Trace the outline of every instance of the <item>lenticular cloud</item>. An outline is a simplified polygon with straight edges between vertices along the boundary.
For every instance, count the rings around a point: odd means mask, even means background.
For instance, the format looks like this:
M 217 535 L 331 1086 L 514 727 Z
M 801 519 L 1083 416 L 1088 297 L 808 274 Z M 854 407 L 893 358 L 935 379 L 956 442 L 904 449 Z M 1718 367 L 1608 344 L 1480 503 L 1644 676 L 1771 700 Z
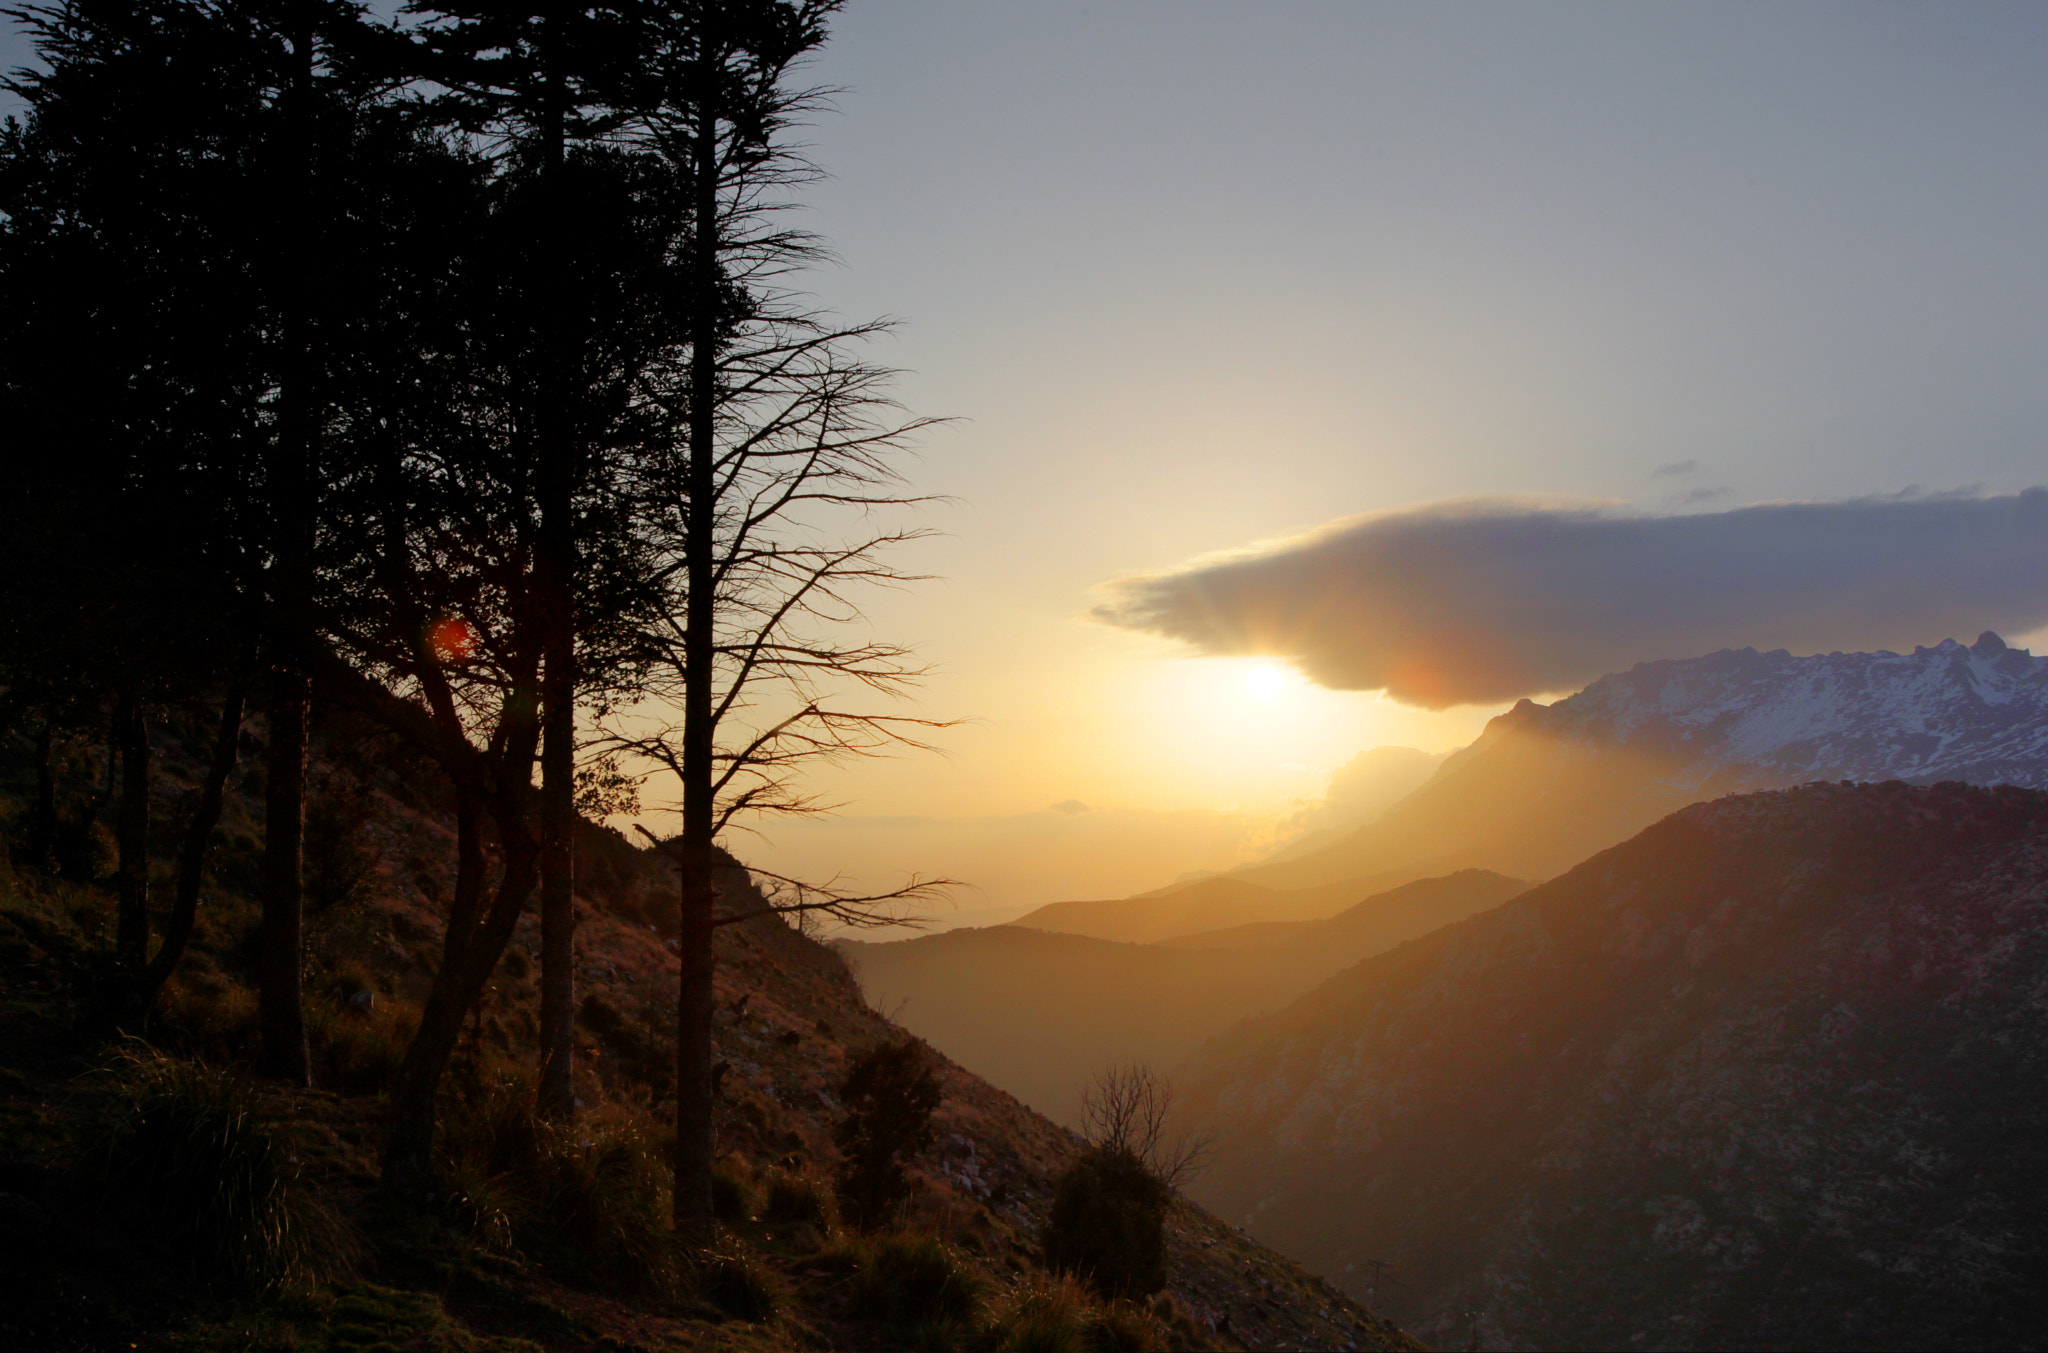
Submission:
M 2016 633 L 2048 623 L 2048 489 L 2003 496 L 1915 495 L 1830 502 L 1759 505 L 1725 512 L 1663 517 L 1630 514 L 1605 505 L 1566 505 L 1507 499 L 1460 501 L 1334 522 L 1303 536 L 1108 584 L 1093 617 L 1111 625 L 1176 638 L 1202 654 L 1289 658 L 1314 681 L 1335 689 L 1384 690 L 1400 701 L 1435 708 L 1571 689 L 1640 661 L 1693 656 L 1729 646 L 1814 651 L 1902 648 L 1993 628 Z

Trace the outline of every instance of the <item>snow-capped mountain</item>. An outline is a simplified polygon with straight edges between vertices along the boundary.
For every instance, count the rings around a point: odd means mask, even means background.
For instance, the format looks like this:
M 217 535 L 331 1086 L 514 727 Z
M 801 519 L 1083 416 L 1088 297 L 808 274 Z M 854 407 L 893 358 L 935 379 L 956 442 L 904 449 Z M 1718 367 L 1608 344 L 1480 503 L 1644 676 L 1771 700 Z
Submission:
M 1494 720 L 1476 743 L 1450 758 L 1428 784 L 1356 834 L 1312 856 L 1240 871 L 1238 877 L 1269 886 L 1299 887 L 1368 876 L 1385 882 L 1472 866 L 1535 879 L 1554 875 L 1689 803 L 1726 794 L 1825 780 L 2002 783 L 2048 789 L 2048 657 L 2036 658 L 1987 632 L 1969 647 L 1950 639 L 1912 652 L 1836 653 L 1796 657 L 1785 651 L 1726 650 L 1694 659 L 1646 662 L 1547 707 L 1527 700 Z
M 1585 746 L 1639 749 L 1678 759 L 1671 776 L 1674 785 L 1700 785 L 1733 772 L 1756 784 L 1833 780 L 1961 781 L 2048 787 L 2048 657 L 2036 658 L 1987 631 L 1970 647 L 1951 640 L 1910 653 L 1840 653 L 1795 657 L 1784 651 L 1726 650 L 1693 660 L 1649 662 L 1597 682 L 1548 708 L 1525 701 L 1497 723 Z

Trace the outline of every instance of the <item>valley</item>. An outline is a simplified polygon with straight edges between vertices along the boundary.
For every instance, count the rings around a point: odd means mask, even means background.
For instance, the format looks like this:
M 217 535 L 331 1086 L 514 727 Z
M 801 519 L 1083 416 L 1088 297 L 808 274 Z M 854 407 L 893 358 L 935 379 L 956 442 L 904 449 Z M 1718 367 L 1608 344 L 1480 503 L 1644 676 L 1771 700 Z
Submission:
M 2048 850 L 2048 663 L 1989 635 L 1898 654 L 1727 653 L 1637 666 L 1548 707 L 1524 702 L 1378 818 L 1318 848 L 1131 899 L 1046 905 L 1010 924 L 882 944 L 841 943 L 871 1002 L 1045 1113 L 1074 1122 L 1081 1088 L 1104 1065 L 1146 1061 L 1181 1087 L 1181 1124 L 1213 1148 L 1193 1195 L 1361 1298 L 1370 1294 L 1435 1345 L 1512 1348 L 1965 1347 L 2030 1340 L 2026 1295 L 2048 1243 L 2032 1215 L 2048 1113 Z M 1535 886 L 1478 863 L 1525 868 Z

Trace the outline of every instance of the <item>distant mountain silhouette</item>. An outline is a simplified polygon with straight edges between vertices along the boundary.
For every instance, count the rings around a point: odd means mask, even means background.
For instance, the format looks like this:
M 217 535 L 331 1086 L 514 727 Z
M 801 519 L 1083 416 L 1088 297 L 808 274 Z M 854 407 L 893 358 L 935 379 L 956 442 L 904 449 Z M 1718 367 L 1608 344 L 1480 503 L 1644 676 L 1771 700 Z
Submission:
M 1379 1294 L 1406 1326 L 1440 1347 L 1663 1349 L 2039 1347 L 2039 1285 L 2048 1266 L 2048 797 L 2015 787 L 1817 784 L 1693 805 L 1511 902 L 1354 966 L 1280 1014 L 1249 1022 L 1208 1048 L 1182 1082 L 1192 1122 L 1218 1134 L 1212 1166 L 1193 1191 L 1227 1218 L 1360 1292 L 1377 1260 L 1391 1265 Z M 1900 660 L 1982 697 L 1981 655 Z
M 1225 934 L 1205 936 L 1199 945 L 1139 944 L 1016 926 L 956 930 L 914 940 L 882 944 L 841 942 L 872 1004 L 978 1074 L 1052 1117 L 1075 1122 L 1079 1092 L 1103 1067 L 1139 1059 L 1166 1071 L 1247 1014 L 1280 1007 L 1348 965 L 1513 897 L 1526 883 L 1481 871 L 1467 871 L 1450 877 L 1421 881 L 1363 900 L 1336 917 L 1302 924 L 1285 935 L 1236 944 Z
M 1328 917 L 1387 886 L 1406 881 L 1413 875 L 1396 875 L 1385 878 L 1347 878 L 1304 888 L 1273 888 L 1231 876 L 1213 877 L 1162 892 L 1122 899 L 1058 902 L 1039 907 L 1010 923 L 1017 926 L 1140 944 L 1262 921 L 1307 921 Z

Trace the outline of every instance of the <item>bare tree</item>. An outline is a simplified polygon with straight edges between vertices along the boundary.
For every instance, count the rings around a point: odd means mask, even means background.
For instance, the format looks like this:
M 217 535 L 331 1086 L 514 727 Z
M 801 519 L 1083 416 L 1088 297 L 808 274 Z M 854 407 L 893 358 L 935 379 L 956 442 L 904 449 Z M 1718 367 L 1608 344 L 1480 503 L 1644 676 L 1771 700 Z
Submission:
M 893 373 L 854 355 L 885 323 L 846 325 L 806 307 L 789 277 L 821 256 L 817 241 L 784 222 L 792 190 L 816 177 L 787 134 L 821 104 L 822 92 L 792 86 L 794 67 L 822 42 L 837 0 L 752 0 L 681 10 L 638 67 L 665 91 L 623 134 L 664 157 L 688 188 L 688 336 L 674 364 L 652 369 L 644 399 L 675 431 L 638 461 L 629 494 L 653 592 L 640 629 L 638 697 L 601 716 L 603 750 L 633 754 L 673 775 L 680 830 L 660 844 L 681 872 L 675 1216 L 680 1228 L 701 1228 L 711 1220 L 713 931 L 751 908 L 717 913 L 718 838 L 746 814 L 821 812 L 826 806 L 800 790 L 798 773 L 818 763 L 922 743 L 937 722 L 871 703 L 906 693 L 923 672 L 909 650 L 863 634 L 857 590 L 915 581 L 888 563 L 889 551 L 926 533 L 888 521 L 923 500 L 904 488 L 893 462 L 927 421 L 903 416 L 886 392 Z M 761 910 L 833 915 L 850 924 L 888 923 L 943 883 L 916 880 L 876 896 L 763 876 L 777 891 Z
M 788 315 L 759 320 L 754 344 L 726 346 L 716 374 L 722 396 L 717 441 L 702 462 L 693 448 L 642 467 L 642 540 L 659 561 L 663 603 L 644 624 L 640 698 L 605 718 L 604 748 L 632 753 L 673 776 L 674 794 L 649 806 L 679 809 L 683 830 L 657 844 L 680 867 L 682 915 L 679 1008 L 676 1211 L 679 1225 L 694 1226 L 710 1218 L 713 949 L 714 928 L 766 913 L 828 916 L 855 927 L 903 922 L 950 881 L 912 879 L 900 888 L 871 893 L 754 870 L 767 900 L 719 907 L 714 885 L 718 839 L 750 814 L 815 814 L 831 807 L 803 790 L 800 775 L 817 765 L 896 748 L 920 748 L 942 721 L 905 713 L 886 702 L 909 691 L 922 673 L 910 651 L 865 634 L 855 590 L 914 581 L 888 564 L 886 552 L 923 534 L 909 527 L 833 536 L 832 523 L 871 524 L 868 514 L 911 505 L 887 463 L 920 421 L 892 422 L 882 387 L 890 373 L 854 360 L 848 348 L 874 328 L 833 328 L 813 315 Z M 694 481 L 705 463 L 712 469 L 710 489 Z
M 1184 1136 L 1169 1140 L 1166 1131 L 1173 1100 L 1170 1084 L 1139 1062 L 1106 1070 L 1082 1095 L 1083 1126 L 1089 1144 L 1059 1176 L 1039 1241 L 1049 1266 L 1077 1275 L 1109 1298 L 1128 1298 L 1156 1291 L 1167 1281 L 1165 1223 L 1175 1189 L 1192 1177 L 1204 1149 L 1201 1140 Z
M 1105 1070 L 1081 1096 L 1083 1134 L 1098 1151 L 1126 1154 L 1138 1160 L 1167 1187 L 1177 1189 L 1196 1175 L 1209 1146 L 1205 1138 L 1183 1134 L 1170 1139 L 1166 1135 L 1174 1099 L 1173 1086 L 1144 1063 L 1135 1062 Z

